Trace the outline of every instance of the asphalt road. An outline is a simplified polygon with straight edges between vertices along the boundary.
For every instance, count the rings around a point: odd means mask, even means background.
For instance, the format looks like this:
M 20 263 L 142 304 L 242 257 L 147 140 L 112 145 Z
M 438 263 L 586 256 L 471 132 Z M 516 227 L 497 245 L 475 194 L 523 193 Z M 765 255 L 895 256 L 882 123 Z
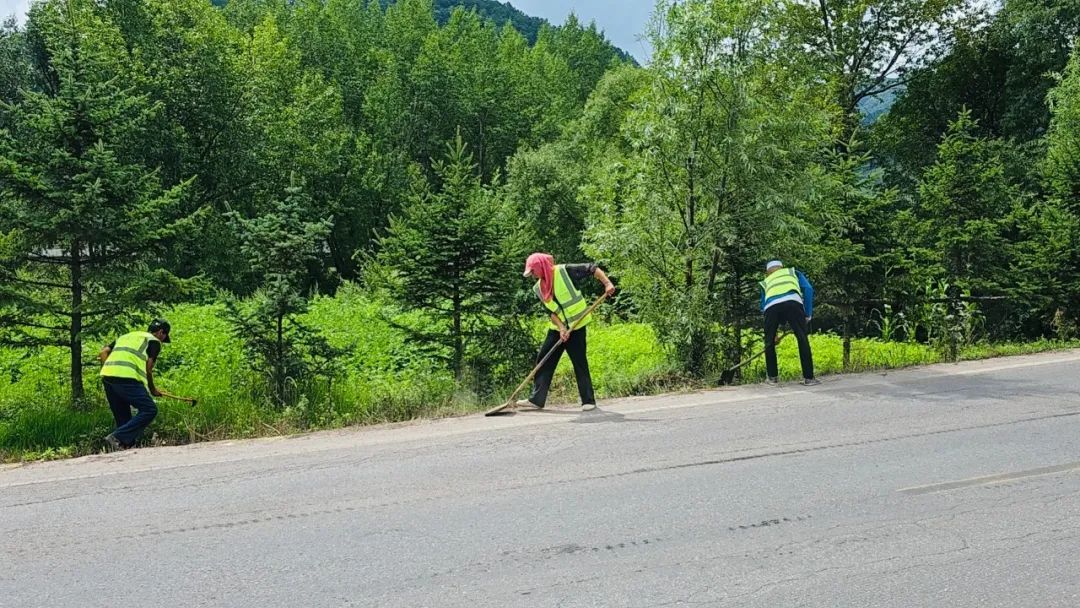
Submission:
M 1080 351 L 890 373 L 828 378 L 820 387 L 753 387 L 602 403 L 598 412 L 555 411 L 496 418 L 476 417 L 274 439 L 142 450 L 0 469 L 0 607 L 197 606 L 315 607 L 710 606 L 767 607 L 1080 607 Z

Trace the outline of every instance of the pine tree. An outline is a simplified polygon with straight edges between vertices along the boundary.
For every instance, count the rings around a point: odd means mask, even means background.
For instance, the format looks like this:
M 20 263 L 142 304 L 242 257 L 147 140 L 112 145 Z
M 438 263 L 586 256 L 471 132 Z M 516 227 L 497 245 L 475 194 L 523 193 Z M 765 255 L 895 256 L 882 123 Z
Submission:
M 522 252 L 514 250 L 512 239 L 503 238 L 494 194 L 482 185 L 478 170 L 460 134 L 449 144 L 446 159 L 432 162 L 438 182 L 436 186 L 425 185 L 416 192 L 399 216 L 392 218 L 377 259 L 380 277 L 398 303 L 407 310 L 421 310 L 435 322 L 423 328 L 410 330 L 420 339 L 441 344 L 451 353 L 447 362 L 457 378 L 461 378 L 470 342 L 490 334 L 489 329 L 501 323 L 500 319 L 513 309 L 513 294 L 521 288 L 514 271 L 524 258 Z
M 949 284 L 984 293 L 997 292 L 1000 279 L 1007 275 L 1006 242 L 1001 219 L 1009 213 L 1012 201 L 1016 199 L 1016 190 L 1008 181 L 1000 149 L 1000 142 L 982 139 L 976 135 L 976 124 L 965 110 L 950 126 L 938 149 L 937 161 L 926 170 L 919 184 L 916 214 L 920 221 L 919 230 L 923 246 L 937 254 L 936 261 Z
M 274 201 L 265 213 L 255 218 L 232 217 L 242 240 L 241 253 L 257 278 L 258 290 L 246 301 L 231 299 L 227 302 L 227 313 L 235 335 L 250 346 L 256 355 L 251 361 L 255 369 L 270 380 L 275 401 L 280 406 L 289 405 L 293 400 L 287 388 L 290 384 L 308 381 L 317 360 L 333 357 L 331 350 L 325 339 L 303 323 L 300 318 L 309 309 L 305 282 L 309 274 L 309 266 L 321 256 L 330 232 L 330 220 L 313 219 L 311 198 L 295 180 L 286 190 L 284 199 Z
M 831 300 L 839 310 L 842 324 L 844 365 L 846 370 L 850 363 L 850 340 L 857 327 L 856 321 L 867 318 L 872 309 L 883 315 L 885 310 L 878 302 L 876 308 L 870 301 L 880 299 L 886 287 L 897 274 L 903 273 L 907 264 L 894 230 L 897 192 L 884 187 L 881 182 L 881 170 L 868 170 L 869 155 L 853 154 L 860 146 L 856 140 L 850 140 L 846 146 L 830 148 L 825 155 L 823 177 L 815 192 L 818 198 L 810 204 L 811 224 L 819 230 L 818 238 L 804 240 L 804 250 L 797 253 L 796 258 L 807 261 L 803 264 L 814 278 L 814 285 L 821 298 Z M 887 335 L 883 339 L 891 339 L 898 336 Z
M 8 250 L 0 269 L 0 341 L 21 347 L 58 346 L 70 350 L 70 393 L 75 404 L 83 399 L 83 336 L 104 334 L 132 313 L 176 294 L 175 279 L 163 271 L 152 271 L 162 238 L 181 228 L 176 216 L 188 182 L 164 190 L 155 171 L 129 154 L 134 142 L 150 136 L 147 126 L 160 107 L 133 90 L 127 66 L 131 62 L 117 29 L 98 15 L 95 3 L 88 0 L 56 0 L 35 6 L 29 28 L 40 54 L 36 63 L 44 91 L 23 91 L 20 102 L 8 108 L 7 129 L 0 132 L 0 234 L 8 234 Z

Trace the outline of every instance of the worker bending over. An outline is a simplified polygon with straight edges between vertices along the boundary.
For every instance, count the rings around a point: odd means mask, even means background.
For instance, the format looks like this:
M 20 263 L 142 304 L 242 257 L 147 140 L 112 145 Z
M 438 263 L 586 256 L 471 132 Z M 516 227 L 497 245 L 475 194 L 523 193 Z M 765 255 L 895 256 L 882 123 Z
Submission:
M 132 447 L 157 414 L 157 406 L 152 396 L 163 396 L 154 386 L 153 369 L 163 343 L 169 343 L 170 323 L 161 319 L 154 319 L 146 332 L 132 332 L 119 337 L 116 341 L 102 349 L 98 357 L 103 363 L 100 373 L 106 396 L 116 423 L 116 429 L 104 438 L 106 442 L 114 451 Z M 133 407 L 137 412 L 133 418 L 131 411 Z
M 563 350 L 567 352 L 573 364 L 583 411 L 593 410 L 596 406 L 587 357 L 586 327 L 591 321 L 591 314 L 585 314 L 589 306 L 576 284 L 589 276 L 593 276 L 604 285 L 606 295 L 611 296 L 615 291 L 615 287 L 605 274 L 595 263 L 556 265 L 553 256 L 545 253 L 534 253 L 527 258 L 523 276 L 537 279 L 533 290 L 549 314 L 549 330 L 537 356 L 537 364 L 553 349 L 558 349 L 545 363 L 536 375 L 530 398 L 515 402 L 516 407 L 544 408 L 552 379 Z
M 797 338 L 804 385 L 809 386 L 821 384 L 815 377 L 811 348 L 808 338 L 808 323 L 812 319 L 814 290 L 811 284 L 803 273 L 792 268 L 786 268 L 780 260 L 769 261 L 766 267 L 766 276 L 759 284 L 761 288 L 761 309 L 764 314 L 765 336 L 765 353 L 767 377 L 767 384 L 778 385 L 779 381 L 776 347 L 776 337 L 778 328 L 781 322 L 787 322 Z

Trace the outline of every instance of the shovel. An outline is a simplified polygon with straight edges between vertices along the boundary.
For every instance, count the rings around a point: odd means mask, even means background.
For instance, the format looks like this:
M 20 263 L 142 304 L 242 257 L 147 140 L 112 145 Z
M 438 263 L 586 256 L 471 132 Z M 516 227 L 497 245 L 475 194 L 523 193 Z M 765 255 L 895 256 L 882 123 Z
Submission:
M 737 370 L 760 357 L 765 353 L 765 349 L 762 349 L 750 357 L 740 362 L 734 366 L 722 372 L 721 376 L 717 383 L 720 386 L 730 385 L 734 379 L 735 374 Z M 786 332 L 776 339 L 775 344 L 778 344 L 789 334 Z

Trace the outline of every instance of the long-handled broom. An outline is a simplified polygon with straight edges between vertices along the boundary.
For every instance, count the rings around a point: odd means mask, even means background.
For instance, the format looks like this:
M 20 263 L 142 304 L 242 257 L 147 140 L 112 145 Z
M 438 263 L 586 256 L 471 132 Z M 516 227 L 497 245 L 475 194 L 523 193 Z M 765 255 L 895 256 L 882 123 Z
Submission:
M 765 353 L 765 349 L 762 349 L 750 357 L 740 362 L 734 366 L 722 372 L 721 376 L 717 383 L 718 385 L 723 386 L 731 384 L 734 379 L 735 374 L 737 370 L 760 357 Z M 779 344 L 788 334 L 787 331 L 776 340 L 775 344 Z
M 513 404 L 515 399 L 524 387 L 529 384 L 555 351 L 556 352 L 562 344 L 558 342 L 546 353 L 523 381 L 518 386 L 513 392 L 505 403 L 489 410 L 485 412 L 485 416 L 492 416 L 500 414 L 507 408 Z M 571 332 L 577 329 L 578 323 L 583 320 L 607 298 L 606 293 L 600 296 L 570 328 Z

